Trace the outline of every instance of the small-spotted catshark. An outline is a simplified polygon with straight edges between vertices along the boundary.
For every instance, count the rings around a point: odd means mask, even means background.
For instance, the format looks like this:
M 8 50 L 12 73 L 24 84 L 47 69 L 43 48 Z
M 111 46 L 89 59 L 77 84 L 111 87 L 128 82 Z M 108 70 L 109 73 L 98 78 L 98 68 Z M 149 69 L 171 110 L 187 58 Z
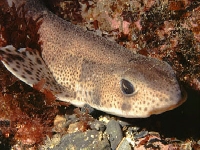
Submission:
M 0 48 L 0 52 L 1 60 L 8 70 L 21 80 L 32 86 L 36 84 L 43 79 L 45 79 L 45 87 L 51 90 L 59 100 L 69 102 L 76 106 L 81 107 L 87 104 L 96 109 L 119 116 L 130 118 L 147 117 L 153 114 L 158 114 L 172 109 L 178 106 L 184 102 L 186 98 L 186 94 L 181 91 L 173 69 L 165 62 L 156 59 L 143 56 L 135 53 L 115 43 L 98 36 L 82 28 L 63 20 L 46 9 L 44 5 L 38 0 L 13 0 L 19 4 L 25 1 L 25 6 L 29 11 L 29 15 L 36 17 L 43 14 L 43 21 L 39 30 L 40 38 L 42 42 L 42 56 L 37 53 L 24 48 L 17 50 L 11 45 Z

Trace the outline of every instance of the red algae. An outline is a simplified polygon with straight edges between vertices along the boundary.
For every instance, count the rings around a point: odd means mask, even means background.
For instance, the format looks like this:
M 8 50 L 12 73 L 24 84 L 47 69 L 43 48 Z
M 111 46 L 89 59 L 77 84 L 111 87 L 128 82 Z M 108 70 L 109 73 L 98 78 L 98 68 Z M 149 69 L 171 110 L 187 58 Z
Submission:
M 14 138 L 10 141 L 17 141 L 24 145 L 30 145 L 37 144 L 41 143 L 46 136 L 50 136 L 52 132 L 53 119 L 58 111 L 57 107 L 53 106 L 46 105 L 45 100 L 45 95 L 29 87 L 23 83 L 19 81 L 15 81 L 9 86 L 4 86 L 0 82 L 1 88 L 5 90 L 0 93 L 0 101 L 2 105 L 0 107 L 0 116 L 1 120 L 7 120 L 10 125 L 5 128 L 1 128 L 1 132 L 2 132 L 5 138 L 10 138 L 5 135 L 12 135 Z M 7 72 L 7 78 L 13 76 L 1 66 L 1 69 L 4 69 L 3 77 Z M 1 79 L 3 74 L 0 74 Z
M 53 120 L 58 111 L 58 107 L 48 101 L 55 101 L 55 97 L 47 91 L 44 94 L 35 90 L 24 83 L 20 81 L 4 68 L 1 62 L 0 64 L 0 104 L 0 121 L 8 124 L 0 126 L 0 130 L 6 139 L 11 139 L 9 144 L 20 143 L 22 145 L 26 145 L 33 146 L 43 142 L 43 140 L 47 135 L 51 136 L 52 131 L 51 131 L 53 124 Z M 0 46 L 5 46 L 11 44 L 17 48 L 26 47 L 33 49 L 41 50 L 40 46 L 41 42 L 39 42 L 39 35 L 37 32 L 40 26 L 41 22 L 41 17 L 34 20 L 31 18 L 26 18 L 25 16 L 26 12 L 23 5 L 18 8 L 14 5 L 10 8 L 1 3 L 0 12 L 0 35 L 1 37 L 0 42 Z
M 54 94 L 53 94 L 51 90 L 47 89 L 44 89 L 44 85 L 46 81 L 44 80 L 46 79 L 41 79 L 37 84 L 33 85 L 33 88 L 45 94 L 45 101 L 47 105 L 52 105 L 56 104 L 56 98 Z
M 76 115 L 78 119 L 79 117 L 79 120 L 87 122 L 89 121 L 93 121 L 94 119 L 89 113 L 88 111 L 84 112 L 80 111 L 79 107 L 78 109 L 77 107 L 75 110 L 74 108 L 74 112 Z M 87 110 L 87 109 L 86 108 L 86 110 Z
M 26 12 L 23 5 L 18 8 L 16 8 L 14 4 L 13 5 L 11 8 L 3 6 L 1 6 L 0 15 L 0 23 L 1 27 L 0 32 L 1 38 L 2 36 L 4 40 L 0 42 L 1 44 L 0 46 L 5 46 L 11 44 L 16 48 L 29 47 L 34 49 L 41 50 L 40 45 L 41 44 L 39 41 L 39 34 L 37 34 L 37 32 L 42 22 L 41 17 L 38 17 L 38 18 L 34 20 L 33 18 L 26 18 L 25 16 Z
M 64 19 L 74 21 L 74 23 L 78 22 L 82 22 L 83 19 L 81 15 L 81 6 L 78 1 L 78 0 L 71 1 L 59 0 L 56 1 L 52 0 L 44 0 L 44 1 L 51 10 L 58 9 L 62 13 L 57 13 L 57 15 Z M 87 2 L 87 0 L 84 1 Z

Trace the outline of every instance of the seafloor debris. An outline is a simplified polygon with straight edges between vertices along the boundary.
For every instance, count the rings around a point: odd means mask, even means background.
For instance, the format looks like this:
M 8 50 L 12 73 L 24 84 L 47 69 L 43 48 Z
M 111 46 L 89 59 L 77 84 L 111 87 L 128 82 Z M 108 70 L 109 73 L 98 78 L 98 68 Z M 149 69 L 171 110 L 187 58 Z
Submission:
M 161 137 L 159 133 L 155 132 L 149 132 L 145 130 L 132 130 L 132 132 L 130 132 L 130 130 L 128 126 L 123 126 L 127 129 L 123 130 L 124 137 L 118 137 L 119 134 L 122 134 L 122 127 L 120 126 L 118 121 L 116 120 L 111 119 L 108 123 L 103 122 L 108 129 L 110 125 L 114 125 L 109 129 L 113 133 L 109 133 L 106 131 L 98 131 L 94 129 L 88 129 L 88 130 L 84 132 L 78 131 L 71 133 L 65 134 L 65 135 L 61 137 L 60 133 L 55 134 L 51 139 L 49 138 L 44 142 L 46 143 L 40 147 L 43 149 L 54 149 L 52 150 L 61 149 L 92 149 L 105 150 L 103 149 L 109 150 L 113 149 L 122 150 L 135 149 L 133 150 L 152 149 L 163 149 L 161 150 L 167 149 L 165 150 L 172 149 L 177 149 L 186 150 L 194 148 L 197 150 L 200 148 L 200 145 L 196 142 L 192 140 L 190 140 L 182 141 L 175 138 L 167 138 Z M 119 130 L 115 130 L 114 128 L 116 125 L 119 126 Z M 76 118 L 68 116 L 68 118 Z

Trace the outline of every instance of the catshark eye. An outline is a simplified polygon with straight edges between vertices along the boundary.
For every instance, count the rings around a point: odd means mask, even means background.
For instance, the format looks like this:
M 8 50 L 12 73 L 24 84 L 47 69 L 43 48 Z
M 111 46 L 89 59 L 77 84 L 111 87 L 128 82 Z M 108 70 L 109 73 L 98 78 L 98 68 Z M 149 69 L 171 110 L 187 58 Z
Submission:
M 131 84 L 128 80 L 122 79 L 120 83 L 121 83 L 121 89 L 124 94 L 129 94 L 127 95 L 132 94 L 135 92 L 135 89 L 133 85 L 132 86 L 132 82 Z

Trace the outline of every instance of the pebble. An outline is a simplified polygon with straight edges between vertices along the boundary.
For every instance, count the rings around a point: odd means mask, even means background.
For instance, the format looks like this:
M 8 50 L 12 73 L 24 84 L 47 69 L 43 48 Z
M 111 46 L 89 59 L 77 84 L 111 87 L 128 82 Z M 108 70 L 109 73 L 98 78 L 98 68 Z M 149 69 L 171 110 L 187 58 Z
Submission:
M 60 144 L 59 144 L 52 149 L 50 150 L 58 150 L 75 149 L 79 149 L 96 150 L 111 150 L 111 148 L 108 140 L 106 136 L 103 136 L 102 132 L 101 132 L 94 130 L 89 130 L 85 132 L 79 132 L 68 134 L 67 134 L 61 138 Z
M 86 104 L 81 108 L 81 112 L 87 113 L 91 114 L 94 113 L 95 109 L 94 108 L 87 104 Z
M 132 149 L 129 143 L 125 137 L 124 137 L 118 146 L 116 150 L 131 150 Z
M 200 145 L 200 140 L 199 141 L 198 139 L 197 144 Z
M 118 121 L 112 120 L 110 120 L 107 125 L 107 127 L 105 131 L 108 136 L 109 136 L 109 140 L 111 144 L 111 149 L 114 150 L 115 150 L 121 141 L 123 137 L 122 132 L 122 130 L 120 124 L 119 125 Z
M 147 134 L 148 136 L 148 131 L 142 131 L 137 134 L 133 136 L 135 137 L 133 138 L 138 139 L 145 137 Z
M 94 120 L 96 121 L 90 122 L 89 121 L 90 128 L 94 130 L 101 131 L 105 131 L 105 127 L 106 128 L 102 121 Z

